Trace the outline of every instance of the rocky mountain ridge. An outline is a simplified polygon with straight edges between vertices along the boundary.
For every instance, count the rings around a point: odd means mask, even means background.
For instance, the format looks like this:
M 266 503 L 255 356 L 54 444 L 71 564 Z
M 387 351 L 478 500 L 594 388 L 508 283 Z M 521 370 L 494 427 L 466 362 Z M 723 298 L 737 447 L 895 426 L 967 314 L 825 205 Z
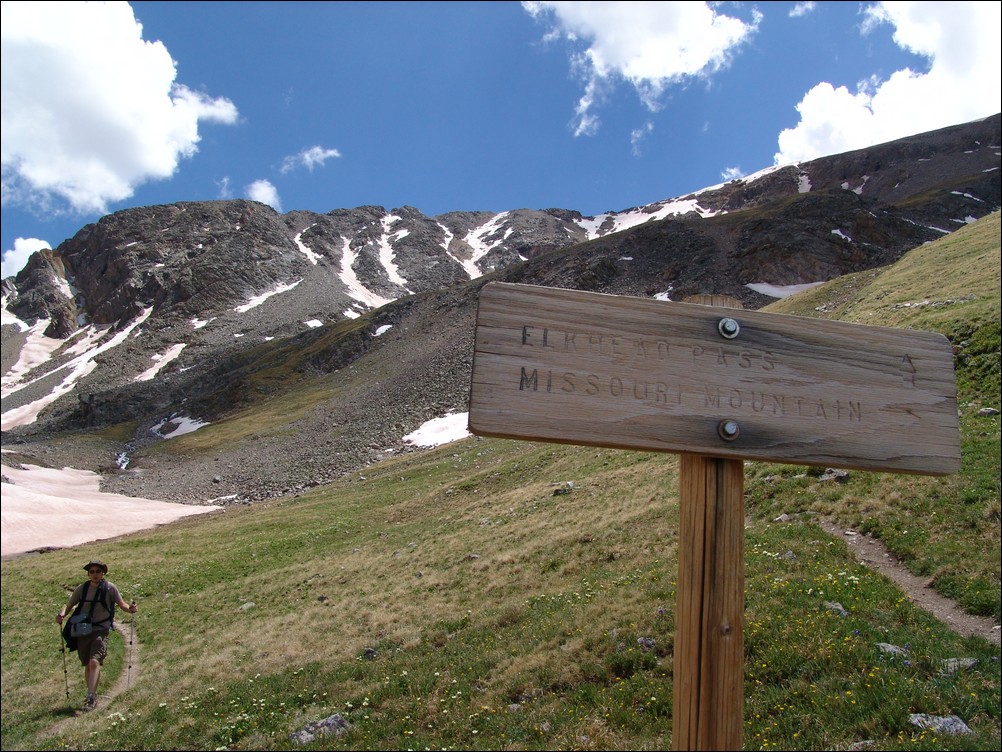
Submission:
M 3 447 L 16 445 L 25 453 L 67 445 L 61 438 L 123 424 L 133 425 L 133 436 L 116 451 L 134 458 L 127 471 L 115 470 L 106 445 L 100 457 L 79 459 L 108 469 L 107 485 L 124 492 L 170 499 L 264 498 L 329 480 L 403 447 L 400 437 L 431 417 L 466 409 L 476 294 L 491 279 L 677 300 L 701 291 L 732 295 L 753 309 L 771 300 L 748 284 L 793 285 L 816 282 L 893 262 L 911 248 L 950 232 L 1002 206 L 999 173 L 1002 117 L 998 116 L 812 162 L 772 169 L 678 198 L 591 218 L 563 209 L 450 213 L 430 218 L 411 207 L 337 209 L 322 215 L 298 210 L 283 214 L 251 201 L 200 202 L 135 208 L 108 215 L 52 250 L 36 254 L 16 278 L 3 281 Z M 181 421 L 230 422 L 306 382 L 327 384 L 311 404 L 244 431 L 210 458 L 143 453 Z M 263 467 L 261 457 L 283 458 Z

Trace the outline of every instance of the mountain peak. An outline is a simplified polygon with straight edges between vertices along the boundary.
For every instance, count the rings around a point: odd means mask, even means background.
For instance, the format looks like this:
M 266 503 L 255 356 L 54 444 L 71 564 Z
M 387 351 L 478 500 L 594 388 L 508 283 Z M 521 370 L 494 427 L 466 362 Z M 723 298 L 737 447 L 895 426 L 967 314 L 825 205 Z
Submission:
M 727 294 L 756 309 L 771 299 L 760 292 L 806 285 L 893 262 L 911 249 L 998 209 L 1002 201 L 999 174 L 1000 115 L 986 119 L 806 163 L 775 167 L 682 196 L 589 218 L 571 209 L 448 212 L 431 218 L 409 205 L 392 209 L 371 205 L 316 214 L 302 209 L 280 214 L 262 203 L 244 200 L 193 202 L 125 209 L 86 226 L 57 248 L 37 253 L 17 277 L 3 282 L 3 427 L 5 439 L 28 440 L 45 432 L 89 430 L 130 422 L 141 432 L 181 415 L 206 423 L 224 419 L 245 404 L 310 374 L 331 374 L 393 344 L 409 375 L 400 379 L 392 363 L 359 399 L 378 400 L 384 421 L 403 427 L 465 405 L 476 291 L 489 279 L 647 297 L 682 297 L 697 293 Z M 330 450 L 342 453 L 338 468 L 367 460 L 373 444 L 393 443 L 389 433 L 353 425 L 349 436 L 341 423 Z

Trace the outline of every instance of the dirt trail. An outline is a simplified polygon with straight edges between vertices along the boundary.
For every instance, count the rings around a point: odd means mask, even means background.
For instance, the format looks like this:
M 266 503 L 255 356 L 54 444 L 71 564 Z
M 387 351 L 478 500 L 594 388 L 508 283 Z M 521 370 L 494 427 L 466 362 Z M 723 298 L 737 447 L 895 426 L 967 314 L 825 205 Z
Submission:
M 96 708 L 92 713 L 106 713 L 110 702 L 138 681 L 140 672 L 140 644 L 132 623 L 116 622 L 116 630 L 122 635 L 124 646 L 123 669 L 119 677 L 110 685 L 103 689 L 99 683 L 98 703 Z M 80 715 L 75 712 L 50 726 L 43 734 L 47 736 L 54 736 L 60 734 Z M 66 652 L 67 670 L 77 670 L 81 676 L 79 686 L 83 685 L 82 677 L 83 669 L 75 653 Z M 70 700 L 77 711 L 82 703 L 82 698 L 74 698 L 71 693 Z
M 829 521 L 819 521 L 820 526 L 828 533 L 844 540 L 859 561 L 880 572 L 896 583 L 915 604 L 928 611 L 954 631 L 965 636 L 978 635 L 999 645 L 1002 631 L 994 619 L 970 614 L 961 609 L 957 603 L 941 595 L 934 590 L 928 579 L 913 575 L 887 551 L 886 547 L 878 540 L 837 525 Z

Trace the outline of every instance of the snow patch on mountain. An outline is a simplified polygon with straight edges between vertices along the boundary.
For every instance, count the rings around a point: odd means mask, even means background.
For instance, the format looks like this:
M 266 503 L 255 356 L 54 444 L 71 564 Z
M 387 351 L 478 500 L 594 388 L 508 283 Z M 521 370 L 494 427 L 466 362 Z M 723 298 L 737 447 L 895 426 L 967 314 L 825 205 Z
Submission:
M 101 476 L 94 472 L 69 468 L 58 470 L 24 463 L 21 467 L 4 467 L 1 554 L 7 556 L 51 546 L 73 546 L 92 541 L 97 537 L 113 537 L 165 524 L 181 518 L 222 509 L 214 505 L 196 506 L 100 492 Z
M 810 283 L 784 286 L 780 286 L 763 283 L 751 283 L 744 285 L 748 288 L 754 291 L 767 296 L 782 299 L 802 291 L 816 287 L 825 283 L 823 282 Z
M 174 345 L 165 352 L 161 354 L 156 354 L 151 357 L 155 364 L 134 379 L 137 382 L 152 380 L 158 375 L 160 371 L 179 356 L 187 345 L 182 343 Z
M 396 215 L 388 214 L 382 220 L 383 233 L 379 241 L 379 259 L 391 282 L 405 289 L 409 295 L 411 291 L 407 288 L 408 282 L 400 274 L 394 259 L 395 255 L 392 243 L 401 240 L 409 234 L 409 230 L 405 229 L 395 232 L 391 232 L 390 227 L 397 222 L 402 221 L 402 217 Z
M 310 229 L 314 225 L 312 225 L 302 232 L 295 234 L 294 241 L 300 251 L 313 265 L 317 265 L 318 261 L 320 260 L 321 256 L 313 251 L 302 242 L 301 238 L 304 232 Z
M 163 419 L 149 430 L 162 438 L 168 439 L 195 432 L 201 428 L 210 425 L 209 423 L 183 415 Z
M 509 210 L 496 215 L 486 223 L 471 230 L 464 239 L 472 251 L 472 258 L 467 262 L 463 263 L 472 280 L 480 276 L 484 273 L 479 269 L 478 262 L 510 236 L 513 231 L 510 227 L 505 228 L 504 224 L 510 215 Z M 491 237 L 497 235 L 502 229 L 506 230 L 501 237 Z
M 360 282 L 353 268 L 354 263 L 359 255 L 352 250 L 349 238 L 342 238 L 343 244 L 341 256 L 341 269 L 339 277 L 347 289 L 347 293 L 350 297 L 371 308 L 377 308 L 392 301 L 369 290 Z M 357 318 L 359 313 L 350 309 L 343 313 L 347 318 Z
M 453 232 L 447 227 L 441 223 L 437 223 L 443 234 L 442 248 L 446 251 L 447 255 L 457 263 L 464 268 L 471 280 L 481 276 L 482 273 L 473 259 L 462 259 L 456 256 L 450 249 L 455 236 Z
M 3 324 L 16 324 L 22 332 L 28 331 L 28 337 L 21 350 L 19 359 L 9 371 L 2 376 L 2 384 L 4 388 L 13 386 L 36 367 L 48 361 L 54 352 L 66 343 L 62 340 L 47 337 L 43 334 L 50 324 L 50 319 L 43 319 L 38 321 L 30 327 L 5 309 Z
M 623 231 L 651 221 L 661 220 L 669 217 L 685 215 L 693 212 L 703 217 L 711 217 L 721 213 L 703 208 L 694 194 L 689 197 L 668 200 L 621 212 L 605 213 L 592 218 L 581 219 L 576 222 L 586 232 L 589 241 L 609 234 Z
M 472 435 L 468 429 L 469 412 L 449 413 L 442 417 L 429 420 L 421 425 L 418 429 L 403 437 L 404 442 L 420 448 L 431 448 L 462 439 Z
M 261 305 L 270 298 L 274 296 L 293 289 L 301 283 L 302 279 L 290 284 L 279 284 L 274 288 L 259 295 L 253 297 L 245 304 L 235 307 L 234 310 L 240 313 L 244 313 Z
M 0 418 L 0 430 L 8 430 L 17 426 L 33 423 L 42 409 L 56 401 L 61 396 L 73 390 L 78 382 L 96 368 L 98 356 L 116 347 L 129 338 L 151 315 L 153 308 L 149 306 L 134 321 L 106 341 L 88 349 L 64 364 L 32 380 L 18 383 L 9 387 L 5 384 L 1 392 L 4 398 L 21 389 L 60 372 L 67 372 L 61 381 L 47 395 L 28 404 L 4 412 Z M 105 328 L 99 332 L 102 337 L 109 330 Z M 93 335 L 98 332 L 97 327 L 91 327 Z

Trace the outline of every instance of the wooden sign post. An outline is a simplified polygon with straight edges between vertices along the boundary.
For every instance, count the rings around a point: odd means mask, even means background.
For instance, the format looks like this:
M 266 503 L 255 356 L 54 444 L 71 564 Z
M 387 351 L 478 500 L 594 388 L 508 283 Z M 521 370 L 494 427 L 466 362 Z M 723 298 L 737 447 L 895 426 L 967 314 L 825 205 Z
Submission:
M 679 481 L 680 528 L 673 685 L 673 750 L 735 750 L 743 747 L 743 684 L 744 534 L 743 461 L 683 453 L 680 458 Z M 717 296 L 698 296 L 685 302 L 740 309 L 740 302 Z
M 743 461 L 748 459 L 934 475 L 956 472 L 961 460 L 951 344 L 942 335 L 699 305 L 494 282 L 481 292 L 476 327 L 468 428 L 478 435 L 680 453 L 680 556 L 675 645 L 673 744 L 674 749 L 741 749 L 742 743 L 743 677 Z

